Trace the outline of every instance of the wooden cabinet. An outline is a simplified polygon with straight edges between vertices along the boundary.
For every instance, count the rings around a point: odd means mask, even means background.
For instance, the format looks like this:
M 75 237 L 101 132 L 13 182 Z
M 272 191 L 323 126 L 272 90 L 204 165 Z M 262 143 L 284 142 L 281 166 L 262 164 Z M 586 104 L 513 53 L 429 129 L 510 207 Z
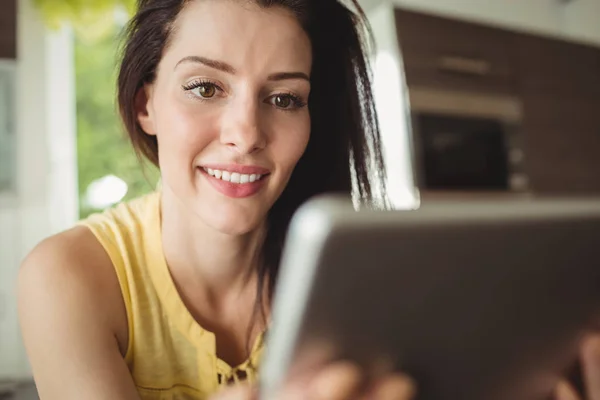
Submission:
M 513 35 L 509 32 L 498 29 L 397 9 L 395 15 L 398 37 L 404 60 L 408 86 L 436 87 L 481 92 L 512 93 L 516 90 L 513 56 L 511 47 Z
M 17 50 L 16 37 L 17 31 L 16 27 L 17 21 L 17 0 L 0 0 L 0 59 L 4 58 L 7 59 L 15 59 L 17 55 Z
M 525 156 L 523 170 L 528 177 L 530 191 L 539 194 L 600 194 L 600 48 L 551 38 L 516 32 L 398 9 L 395 13 L 398 39 L 401 47 L 409 90 L 430 88 L 442 93 L 455 91 L 483 95 L 509 95 L 522 105 L 520 139 Z
M 522 99 L 524 110 L 523 130 L 528 173 L 532 187 L 537 193 L 560 194 L 569 194 L 600 193 L 600 49 L 568 42 L 526 35 L 515 36 L 519 77 L 519 92 Z
M 523 94 L 524 111 L 525 109 L 523 125 L 525 153 L 527 157 L 526 168 L 531 186 L 535 192 L 543 194 L 572 194 L 600 193 L 600 98 L 593 96 L 586 96 L 579 93 L 569 94 L 555 94 L 544 91 L 530 91 Z
M 575 43 L 521 34 L 514 37 L 515 42 L 516 58 L 519 80 L 519 91 L 527 93 L 535 92 L 555 95 L 559 94 L 600 95 L 600 49 Z

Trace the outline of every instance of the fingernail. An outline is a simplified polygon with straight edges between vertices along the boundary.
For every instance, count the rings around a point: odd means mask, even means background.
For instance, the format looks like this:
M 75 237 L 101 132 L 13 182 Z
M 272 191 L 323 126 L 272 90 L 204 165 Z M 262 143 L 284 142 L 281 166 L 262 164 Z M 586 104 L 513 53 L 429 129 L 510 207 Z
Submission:
M 361 372 L 355 365 L 348 363 L 341 363 L 328 368 L 317 377 L 313 383 L 310 391 L 314 399 L 329 399 L 346 398 L 356 391 L 361 382 L 362 378 Z
M 561 381 L 557 386 L 555 391 L 556 399 L 559 400 L 579 400 L 577 395 L 573 390 L 567 382 Z
M 600 365 L 600 335 L 594 335 L 586 339 L 585 339 L 582 345 L 582 356 L 585 363 L 590 363 L 593 365 Z
M 376 398 L 379 400 L 402 400 L 411 399 L 415 396 L 416 392 L 416 387 L 415 383 L 412 379 L 403 376 L 401 377 L 394 378 L 385 384 L 378 390 Z
M 600 335 L 592 335 L 585 340 L 583 346 L 586 351 L 592 351 L 595 353 L 599 351 L 600 351 Z

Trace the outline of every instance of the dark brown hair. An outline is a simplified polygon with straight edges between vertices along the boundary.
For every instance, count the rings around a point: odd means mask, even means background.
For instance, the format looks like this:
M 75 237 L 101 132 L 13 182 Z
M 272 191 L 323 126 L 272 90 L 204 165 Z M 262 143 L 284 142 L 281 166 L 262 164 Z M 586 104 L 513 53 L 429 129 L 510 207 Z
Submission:
M 335 192 L 351 195 L 354 186 L 357 199 L 362 206 L 385 205 L 376 199 L 385 199 L 385 173 L 380 147 L 380 139 L 371 86 L 371 77 L 367 59 L 365 36 L 369 31 L 365 16 L 356 0 L 348 0 L 355 13 L 337 0 L 253 0 L 261 7 L 283 6 L 295 14 L 310 38 L 313 49 L 313 65 L 311 73 L 311 93 L 309 104 L 311 119 L 311 135 L 306 151 L 298 163 L 286 189 L 268 214 L 268 231 L 262 250 L 258 273 L 260 285 L 258 293 L 263 293 L 263 284 L 268 284 L 269 302 L 276 282 L 283 242 L 292 215 L 303 202 L 316 195 Z M 135 149 L 158 166 L 159 151 L 155 137 L 145 134 L 138 123 L 135 110 L 136 93 L 146 84 L 154 81 L 159 62 L 171 36 L 176 18 L 189 0 L 139 0 L 137 13 L 128 25 L 118 81 L 118 103 L 124 124 Z M 256 310 L 262 310 L 262 299 L 260 295 Z M 375 196 L 376 189 L 381 196 Z

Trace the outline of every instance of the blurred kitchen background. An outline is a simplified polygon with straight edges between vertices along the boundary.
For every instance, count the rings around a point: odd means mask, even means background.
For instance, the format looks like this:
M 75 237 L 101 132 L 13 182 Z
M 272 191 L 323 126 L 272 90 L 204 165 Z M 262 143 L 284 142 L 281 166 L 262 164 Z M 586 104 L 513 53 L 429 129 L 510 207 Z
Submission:
M 441 199 L 491 198 L 531 198 L 537 196 L 592 196 L 600 194 L 600 0 L 363 0 L 378 45 L 373 51 L 377 103 L 384 142 L 391 200 L 398 208 L 411 208 Z M 76 1 L 58 0 L 0 0 L 0 399 L 7 382 L 27 382 L 31 374 L 19 336 L 14 285 L 19 263 L 31 248 L 44 237 L 70 227 L 78 218 L 154 189 L 158 172 L 148 165 L 142 168 L 122 134 L 114 103 L 114 83 L 120 32 L 132 8 L 133 0 Z

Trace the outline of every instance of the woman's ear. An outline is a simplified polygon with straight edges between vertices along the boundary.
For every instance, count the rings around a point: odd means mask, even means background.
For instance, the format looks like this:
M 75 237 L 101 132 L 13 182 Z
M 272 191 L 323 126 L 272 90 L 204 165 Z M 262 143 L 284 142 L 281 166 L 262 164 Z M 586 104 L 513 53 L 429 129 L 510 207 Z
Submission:
M 144 132 L 149 135 L 156 135 L 154 112 L 151 101 L 153 87 L 150 85 L 144 85 L 137 92 L 135 100 L 135 106 L 138 123 Z

